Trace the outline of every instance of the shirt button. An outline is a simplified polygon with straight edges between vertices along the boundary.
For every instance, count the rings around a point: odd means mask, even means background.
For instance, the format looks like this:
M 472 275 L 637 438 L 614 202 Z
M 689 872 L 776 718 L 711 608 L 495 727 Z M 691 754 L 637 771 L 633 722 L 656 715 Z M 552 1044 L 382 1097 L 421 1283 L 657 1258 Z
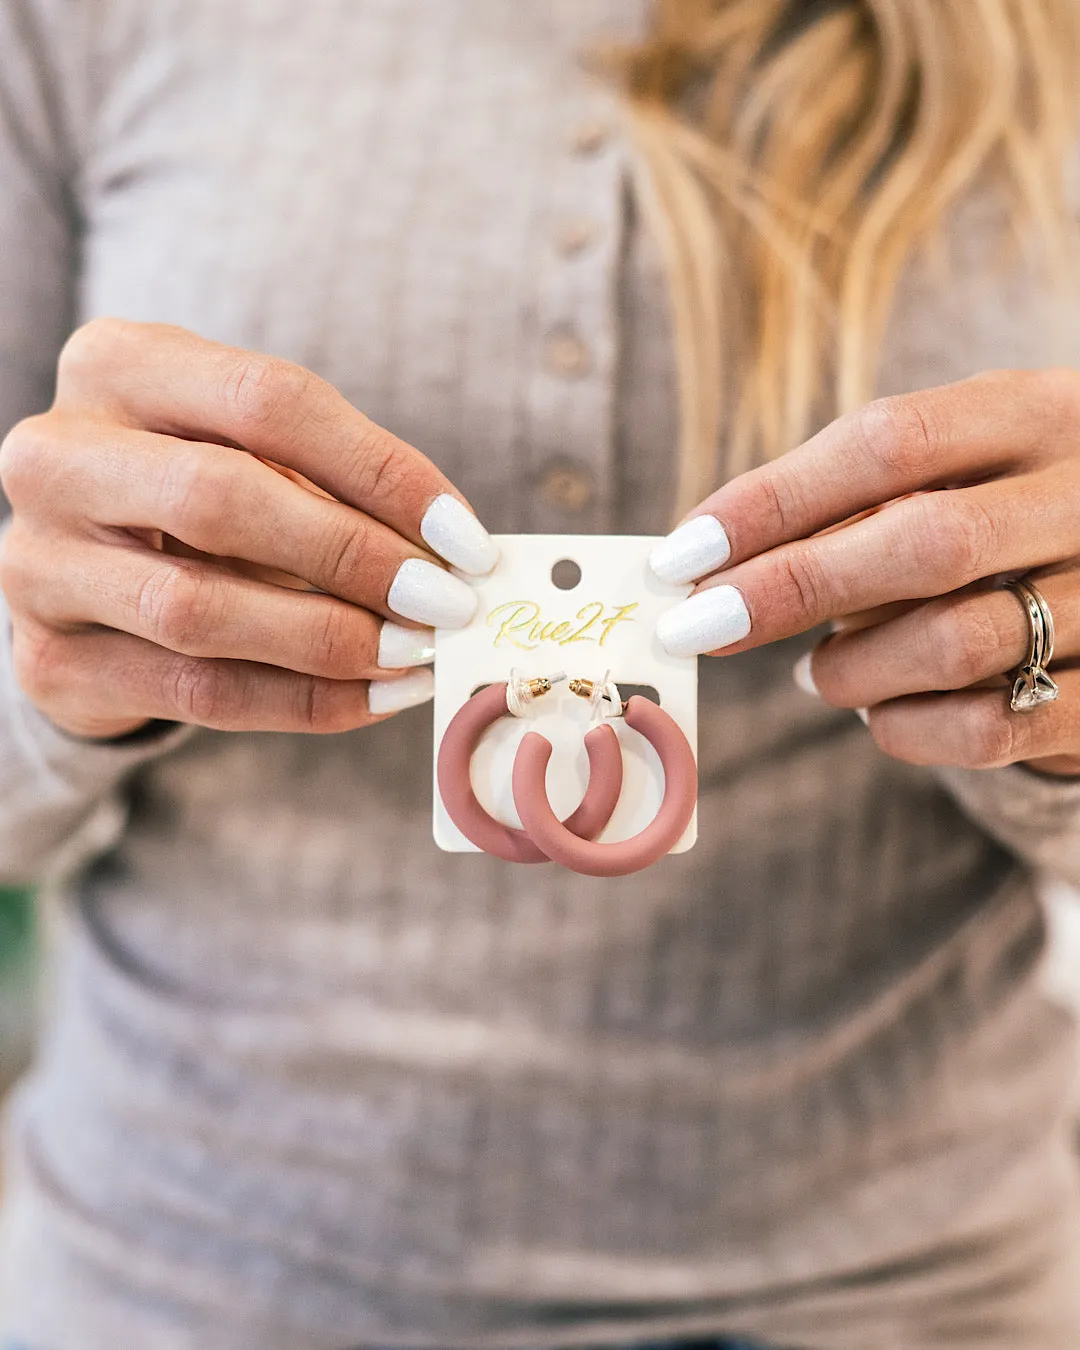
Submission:
M 545 345 L 545 359 L 547 367 L 552 373 L 567 378 L 580 378 L 588 374 L 592 368 L 592 357 L 588 346 L 572 329 L 564 328 L 554 332 L 549 336 Z
M 568 258 L 578 255 L 590 246 L 597 238 L 599 231 L 595 223 L 584 218 L 577 220 L 570 220 L 563 223 L 556 233 L 555 240 L 556 249 L 561 256 Z
M 592 476 L 587 468 L 570 459 L 557 459 L 550 462 L 542 472 L 539 486 L 541 495 L 547 504 L 562 511 L 573 513 L 582 511 L 592 499 L 594 489 Z
M 605 145 L 610 135 L 610 128 L 608 124 L 598 119 L 589 119 L 579 124 L 571 134 L 570 145 L 574 154 L 585 157 L 595 154 Z

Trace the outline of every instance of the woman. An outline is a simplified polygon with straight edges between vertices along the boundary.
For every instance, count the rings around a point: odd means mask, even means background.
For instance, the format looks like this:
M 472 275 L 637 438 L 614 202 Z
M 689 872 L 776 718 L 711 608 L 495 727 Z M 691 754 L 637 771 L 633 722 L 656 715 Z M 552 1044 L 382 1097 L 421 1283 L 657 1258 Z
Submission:
M 1080 348 L 1066 270 L 1077 26 L 1072 0 L 741 0 L 508 5 L 499 0 L 154 0 L 15 0 L 0 11 L 0 419 L 10 431 L 0 465 L 13 516 L 3 541 L 4 653 L 0 666 L 0 872 L 13 879 L 67 878 L 48 1037 L 11 1114 L 3 1332 L 34 1350 L 572 1346 L 727 1339 L 802 1350 L 1071 1350 L 1080 1340 L 1080 1198 L 1067 1124 L 1072 1032 L 1037 990 L 1044 929 L 1030 879 L 1035 863 L 1080 879 L 1079 551 L 1080 383 L 1066 369 Z M 674 651 L 702 651 L 701 839 L 691 852 L 616 883 L 437 852 L 429 837 L 429 725 L 423 711 L 386 719 L 430 696 L 428 625 L 466 622 L 469 598 L 443 563 L 482 573 L 494 557 L 485 531 L 657 532 L 692 506 L 692 519 L 656 549 L 657 572 L 699 583 L 663 635 Z M 1042 616 L 992 579 L 1032 573 L 1058 625 L 1057 702 L 1013 713 L 1007 684 Z

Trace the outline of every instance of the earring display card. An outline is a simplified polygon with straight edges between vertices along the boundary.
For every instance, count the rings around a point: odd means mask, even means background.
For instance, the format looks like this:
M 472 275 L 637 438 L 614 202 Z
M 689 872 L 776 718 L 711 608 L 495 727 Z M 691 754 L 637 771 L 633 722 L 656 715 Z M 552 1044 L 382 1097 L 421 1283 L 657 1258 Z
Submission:
M 669 586 L 655 577 L 646 562 L 658 539 L 648 536 L 496 535 L 501 561 L 486 578 L 461 577 L 479 592 L 478 612 L 468 628 L 436 631 L 434 722 L 435 760 L 444 732 L 458 709 L 481 687 L 506 680 L 514 672 L 526 678 L 558 675 L 600 682 L 609 671 L 624 699 L 635 689 L 650 690 L 683 731 L 697 756 L 697 659 L 668 656 L 654 636 L 658 617 L 689 594 L 691 586 Z M 555 747 L 546 779 L 552 809 L 563 819 L 578 806 L 589 775 L 583 737 L 595 722 L 588 701 L 572 694 L 566 679 L 529 705 L 524 718 L 504 717 L 484 734 L 472 761 L 472 785 L 481 804 L 499 821 L 520 828 L 511 788 L 514 753 L 527 730 L 541 732 Z M 654 818 L 663 798 L 664 775 L 654 748 L 620 718 L 612 719 L 624 757 L 624 784 L 617 809 L 598 839 L 611 843 L 634 836 Z M 434 838 L 439 847 L 448 852 L 479 852 L 452 824 L 434 782 Z M 697 839 L 697 812 L 671 852 L 685 852 Z

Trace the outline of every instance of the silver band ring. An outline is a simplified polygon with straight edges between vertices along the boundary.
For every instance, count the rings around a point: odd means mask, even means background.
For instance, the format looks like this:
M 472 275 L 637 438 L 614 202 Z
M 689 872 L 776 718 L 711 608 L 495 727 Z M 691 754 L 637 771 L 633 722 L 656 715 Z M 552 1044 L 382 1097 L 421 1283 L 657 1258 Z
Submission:
M 1047 672 L 1047 668 L 1053 655 L 1055 640 L 1054 622 L 1050 608 L 1038 589 L 1028 580 L 1021 579 L 1006 583 L 1006 587 L 1013 592 L 1022 603 L 1029 624 L 1030 634 L 1028 653 L 1023 663 L 1013 674 L 1010 708 L 1015 712 L 1028 712 L 1059 697 L 1059 688 Z

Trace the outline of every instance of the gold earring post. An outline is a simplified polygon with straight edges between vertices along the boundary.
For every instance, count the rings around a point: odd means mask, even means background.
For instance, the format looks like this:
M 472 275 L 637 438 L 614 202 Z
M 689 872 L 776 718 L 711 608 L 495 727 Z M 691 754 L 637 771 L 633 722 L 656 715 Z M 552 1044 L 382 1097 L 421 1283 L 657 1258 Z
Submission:
M 597 697 L 596 684 L 592 680 L 575 678 L 570 681 L 568 687 L 576 696 L 589 700 L 593 700 Z M 612 702 L 610 694 L 605 692 L 598 696 L 601 699 Z M 626 711 L 627 704 L 624 700 L 619 706 L 620 715 Z

